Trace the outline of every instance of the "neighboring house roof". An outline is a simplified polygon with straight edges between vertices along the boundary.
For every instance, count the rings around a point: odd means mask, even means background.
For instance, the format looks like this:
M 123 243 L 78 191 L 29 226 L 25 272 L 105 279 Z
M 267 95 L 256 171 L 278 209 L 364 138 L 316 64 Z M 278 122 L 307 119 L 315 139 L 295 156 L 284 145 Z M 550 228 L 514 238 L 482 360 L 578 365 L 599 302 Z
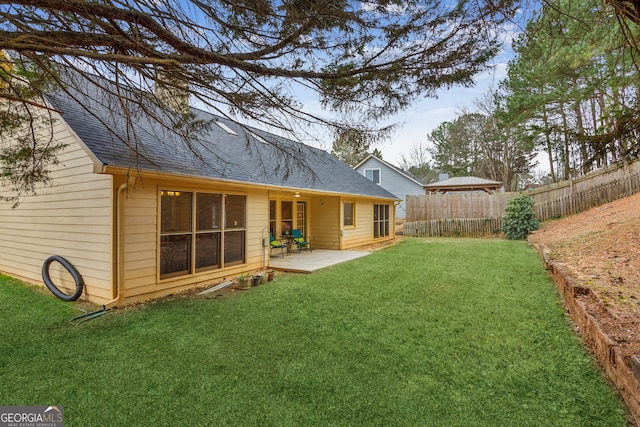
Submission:
M 134 118 L 132 127 L 128 128 L 117 102 L 105 98 L 105 92 L 95 86 L 89 86 L 82 94 L 71 89 L 71 95 L 64 93 L 53 94 L 48 97 L 53 107 L 62 113 L 62 117 L 103 165 L 204 178 L 233 182 L 248 183 L 314 191 L 360 195 L 398 200 L 396 196 L 375 184 L 327 152 L 292 140 L 250 127 L 242 126 L 235 122 L 194 108 L 189 109 L 199 118 L 213 123 L 203 133 L 198 135 L 197 154 L 187 147 L 184 140 L 144 114 Z M 138 157 L 124 141 L 130 140 L 125 136 L 136 133 L 136 140 L 131 143 L 139 153 Z
M 476 191 L 481 190 L 489 193 L 497 190 L 503 186 L 502 182 L 475 177 L 455 177 L 449 179 L 425 185 L 426 192 L 440 192 L 445 193 L 449 191 Z
M 372 154 L 369 154 L 368 156 L 354 167 L 355 170 L 359 169 L 363 165 L 370 159 L 374 159 L 390 168 L 395 172 L 403 176 L 421 186 L 425 186 L 424 182 L 423 182 L 411 174 L 401 169 L 394 165 L 383 160 Z

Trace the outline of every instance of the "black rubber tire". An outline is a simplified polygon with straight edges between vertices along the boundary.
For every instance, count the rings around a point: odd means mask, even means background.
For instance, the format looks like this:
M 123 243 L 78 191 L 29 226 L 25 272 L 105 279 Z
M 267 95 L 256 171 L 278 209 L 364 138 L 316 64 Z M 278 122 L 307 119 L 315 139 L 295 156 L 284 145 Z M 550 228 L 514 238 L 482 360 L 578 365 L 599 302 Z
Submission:
M 47 288 L 57 297 L 65 301 L 75 301 L 80 297 L 83 291 L 84 285 L 82 277 L 73 265 L 63 257 L 54 254 L 45 260 L 42 267 L 42 278 Z M 49 267 L 53 261 L 56 261 L 62 265 L 71 275 L 75 282 L 75 290 L 72 294 L 68 295 L 59 290 L 50 278 Z

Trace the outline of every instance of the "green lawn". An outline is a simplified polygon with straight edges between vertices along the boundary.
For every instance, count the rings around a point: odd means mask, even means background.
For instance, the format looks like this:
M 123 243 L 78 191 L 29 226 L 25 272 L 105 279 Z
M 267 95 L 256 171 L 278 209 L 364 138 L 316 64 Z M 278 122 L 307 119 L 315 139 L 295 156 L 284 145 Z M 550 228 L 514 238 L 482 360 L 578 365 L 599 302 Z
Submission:
M 67 322 L 78 313 L 67 304 L 6 278 L 0 278 L 0 405 L 64 405 L 66 426 L 603 426 L 626 426 L 626 411 L 570 327 L 554 287 L 534 252 L 526 243 L 501 240 L 442 239 L 408 239 L 399 245 L 311 275 L 289 275 L 251 290 L 208 299 L 200 297 L 166 300 L 114 312 L 75 327 Z

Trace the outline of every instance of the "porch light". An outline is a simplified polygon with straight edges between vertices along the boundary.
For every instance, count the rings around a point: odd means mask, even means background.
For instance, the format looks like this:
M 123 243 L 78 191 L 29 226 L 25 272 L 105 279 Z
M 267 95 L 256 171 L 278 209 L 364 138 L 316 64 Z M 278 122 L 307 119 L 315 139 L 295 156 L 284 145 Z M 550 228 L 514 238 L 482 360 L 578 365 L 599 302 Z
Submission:
M 295 199 L 296 198 L 302 197 L 301 196 L 299 192 L 295 192 L 294 195 Z

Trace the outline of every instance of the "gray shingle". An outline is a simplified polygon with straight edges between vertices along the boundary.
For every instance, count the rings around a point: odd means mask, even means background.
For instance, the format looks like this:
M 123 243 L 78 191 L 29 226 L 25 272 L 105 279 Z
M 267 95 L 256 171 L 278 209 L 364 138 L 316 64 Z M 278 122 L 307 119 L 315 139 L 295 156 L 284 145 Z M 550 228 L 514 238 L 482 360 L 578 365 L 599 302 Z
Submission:
M 230 120 L 195 109 L 190 110 L 205 122 L 219 121 L 238 134 L 234 136 L 213 122 L 205 131 L 198 135 L 195 150 L 190 150 L 181 138 L 158 123 L 141 114 L 133 120 L 134 125 L 128 128 L 117 102 L 107 97 L 94 85 L 86 89 L 83 94 L 77 92 L 52 94 L 49 98 L 54 108 L 63 113 L 63 118 L 99 160 L 106 165 L 137 168 L 141 170 L 167 173 L 219 180 L 278 186 L 294 189 L 300 189 L 397 199 L 394 195 L 375 184 L 327 152 L 272 134 L 254 128 L 242 126 Z M 126 141 L 132 141 L 133 151 Z M 274 143 L 266 144 L 259 139 Z

